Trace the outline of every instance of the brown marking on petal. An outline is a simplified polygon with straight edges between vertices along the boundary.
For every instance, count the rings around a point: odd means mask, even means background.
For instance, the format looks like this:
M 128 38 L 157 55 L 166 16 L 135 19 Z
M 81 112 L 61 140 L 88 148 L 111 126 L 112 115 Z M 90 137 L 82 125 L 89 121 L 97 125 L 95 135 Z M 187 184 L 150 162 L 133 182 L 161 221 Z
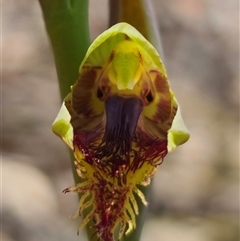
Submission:
M 139 61 L 142 65 L 143 62 L 143 59 L 141 54 L 139 50 L 138 53 L 137 52 L 138 55 Z
M 176 114 L 178 108 L 174 106 L 172 108 L 171 117 L 170 115 L 169 120 L 166 124 L 169 126 L 169 129 L 172 125 L 173 120 Z
M 165 93 L 169 91 L 169 85 L 168 85 L 166 77 L 165 77 L 160 73 L 158 73 L 155 78 L 154 83 L 156 90 L 159 93 Z
M 178 106 L 173 106 L 172 108 L 172 112 L 174 115 L 174 117 L 178 109 Z
M 173 109 L 177 111 L 178 107 L 177 106 L 173 106 Z
M 157 111 L 155 115 L 154 114 L 154 119 L 160 119 L 162 123 L 163 122 L 167 120 L 171 114 L 171 101 L 169 97 L 169 99 L 163 98 L 161 98 L 159 102 L 157 104 Z
M 102 113 L 96 113 L 96 111 L 94 111 L 94 107 L 96 110 L 96 106 L 93 106 L 92 100 L 93 96 L 94 87 L 96 82 L 98 67 L 88 68 L 87 67 L 82 69 L 82 72 L 79 77 L 77 83 L 73 86 L 72 93 L 72 107 L 76 114 L 81 115 L 85 117 L 93 117 L 98 115 Z
M 89 89 L 93 88 L 97 75 L 97 69 L 93 68 L 86 68 L 85 70 L 84 68 L 82 75 L 81 73 L 77 82 L 77 87 L 81 88 L 82 90 L 82 88 Z
M 125 41 L 126 40 L 130 40 L 130 37 L 126 34 L 124 34 Z
M 153 82 L 155 90 L 155 94 L 157 98 L 157 102 L 154 102 L 154 105 L 156 105 L 156 111 L 154 115 L 151 119 L 155 122 L 164 122 L 170 117 L 172 109 L 171 102 L 171 95 L 169 85 L 167 79 L 163 74 L 156 70 L 151 70 L 149 73 Z
M 88 117 L 92 111 L 91 100 L 91 93 L 86 93 L 85 95 L 81 94 L 82 95 L 75 94 L 74 91 L 72 95 L 73 101 L 72 105 L 74 110 L 77 114 L 78 114 L 82 115 L 86 117 Z
M 111 53 L 111 54 L 109 58 L 109 62 L 113 62 L 112 61 L 115 55 L 115 51 L 113 50 Z
M 172 122 L 167 122 L 166 125 L 170 128 L 172 124 Z

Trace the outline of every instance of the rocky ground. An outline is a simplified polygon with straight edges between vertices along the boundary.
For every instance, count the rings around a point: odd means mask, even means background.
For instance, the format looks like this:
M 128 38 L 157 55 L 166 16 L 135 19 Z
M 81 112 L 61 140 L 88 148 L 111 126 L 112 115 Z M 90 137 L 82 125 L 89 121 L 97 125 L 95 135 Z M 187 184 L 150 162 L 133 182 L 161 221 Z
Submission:
M 180 103 L 185 122 L 191 133 L 191 138 L 188 143 L 178 149 L 167 157 L 155 177 L 151 196 L 149 212 L 143 232 L 142 241 L 174 241 L 239 241 L 239 114 L 238 110 L 239 94 L 239 37 L 238 14 L 239 4 L 237 0 L 174 0 L 166 1 L 152 0 L 155 8 L 161 32 L 164 54 L 164 59 L 171 85 Z M 67 147 L 51 132 L 51 126 L 60 106 L 60 101 L 56 76 L 53 60 L 46 36 L 38 2 L 25 0 L 17 1 L 9 0 L 2 3 L 3 15 L 2 31 L 3 35 L 2 70 L 2 160 L 3 176 L 2 195 L 3 203 L 1 211 L 3 227 L 2 233 L 4 241 L 66 241 L 84 240 L 84 233 L 76 235 L 77 226 L 79 222 L 68 218 L 76 210 L 77 200 L 75 195 L 62 195 L 62 190 L 73 183 Z M 91 0 L 90 14 L 92 39 L 107 28 L 107 0 Z

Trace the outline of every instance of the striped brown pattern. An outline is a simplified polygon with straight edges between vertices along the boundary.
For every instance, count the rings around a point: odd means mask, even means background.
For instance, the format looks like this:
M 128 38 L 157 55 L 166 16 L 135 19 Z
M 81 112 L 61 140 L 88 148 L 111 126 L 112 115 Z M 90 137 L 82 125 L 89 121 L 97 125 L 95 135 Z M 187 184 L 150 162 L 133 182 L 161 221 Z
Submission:
M 162 122 L 164 122 L 170 117 L 171 113 L 171 96 L 168 82 L 166 77 L 161 74 L 160 72 L 156 72 L 156 76 L 154 80 L 154 85 L 156 90 L 156 94 L 160 96 L 160 98 L 157 104 L 157 109 L 156 113 L 153 118 Z
M 93 105 L 92 100 L 94 92 L 94 87 L 97 75 L 97 71 L 100 69 L 96 67 L 91 68 L 87 67 L 83 68 L 79 77 L 76 84 L 73 86 L 72 93 L 72 107 L 75 113 L 78 115 L 85 117 L 91 117 L 96 116 L 96 114 L 93 109 Z

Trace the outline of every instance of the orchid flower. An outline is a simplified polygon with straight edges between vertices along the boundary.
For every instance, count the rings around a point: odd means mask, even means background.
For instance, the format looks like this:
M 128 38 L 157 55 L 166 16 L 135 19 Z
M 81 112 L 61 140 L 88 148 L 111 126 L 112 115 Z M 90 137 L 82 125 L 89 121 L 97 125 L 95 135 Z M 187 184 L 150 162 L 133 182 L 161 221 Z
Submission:
M 98 36 L 89 48 L 80 66 L 79 77 L 64 101 L 59 113 L 52 126 L 54 133 L 60 137 L 74 151 L 76 171 L 83 181 L 64 190 L 64 192 L 72 192 L 81 194 L 79 206 L 75 216 L 79 216 L 87 207 L 91 210 L 80 225 L 79 230 L 91 220 L 94 220 L 96 230 L 99 238 L 104 241 L 115 241 L 114 232 L 118 230 L 118 240 L 120 240 L 123 234 L 127 234 L 136 227 L 136 216 L 139 212 L 136 197 L 137 195 L 144 204 L 148 204 L 143 194 L 138 187 L 149 185 L 158 167 L 168 153 L 189 139 L 189 133 L 183 122 L 177 100 L 170 88 L 165 69 L 160 57 L 154 48 L 137 30 L 127 23 L 118 23 Z

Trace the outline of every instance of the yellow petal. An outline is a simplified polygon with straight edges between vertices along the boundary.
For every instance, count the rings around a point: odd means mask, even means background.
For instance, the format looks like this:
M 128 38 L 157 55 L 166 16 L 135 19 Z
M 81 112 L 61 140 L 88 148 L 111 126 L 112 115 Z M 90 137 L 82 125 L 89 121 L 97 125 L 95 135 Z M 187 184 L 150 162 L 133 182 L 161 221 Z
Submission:
M 172 151 L 173 150 L 179 145 L 183 144 L 184 143 L 188 140 L 190 136 L 189 132 L 184 123 L 181 114 L 180 108 L 178 105 L 178 109 L 176 114 L 173 120 L 172 125 L 168 132 L 168 152 Z M 175 100 L 176 102 L 176 99 Z
M 71 116 L 66 106 L 64 101 L 59 112 L 57 116 L 52 125 L 52 129 L 54 133 L 60 137 L 72 150 L 73 148 L 72 142 L 73 140 L 73 129 L 71 123 L 70 125 Z M 69 95 L 65 98 L 65 99 L 69 98 Z

